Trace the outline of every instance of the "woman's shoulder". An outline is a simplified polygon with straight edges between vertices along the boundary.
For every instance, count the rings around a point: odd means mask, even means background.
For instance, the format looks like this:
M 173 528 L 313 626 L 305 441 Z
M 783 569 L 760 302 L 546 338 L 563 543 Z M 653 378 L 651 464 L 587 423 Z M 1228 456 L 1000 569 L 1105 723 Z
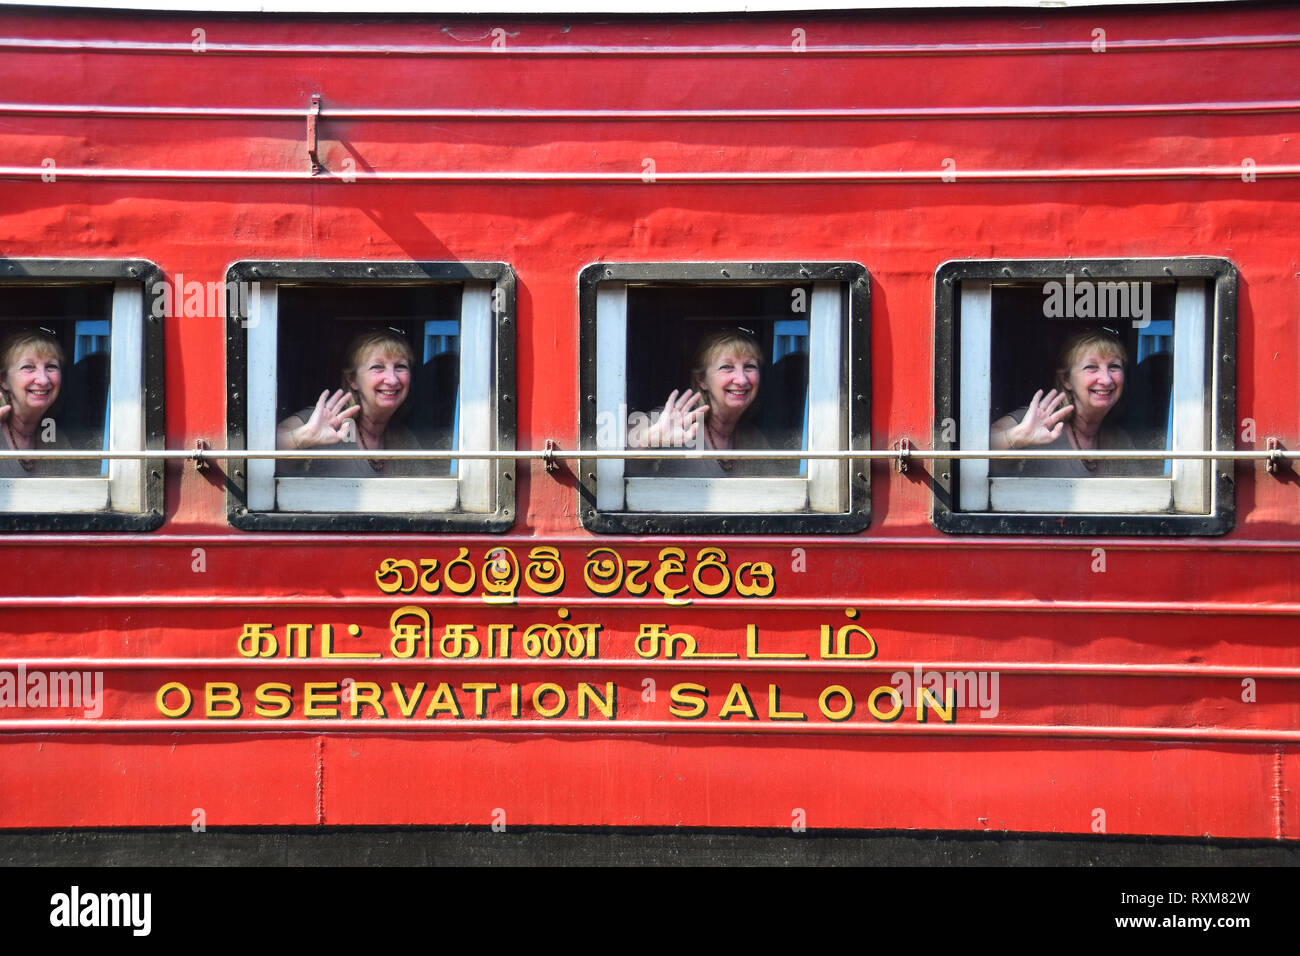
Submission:
M 1128 450 L 1136 447 L 1126 430 L 1117 424 L 1112 425 L 1104 425 L 1103 447 L 1118 450 Z
M 770 449 L 771 445 L 763 432 L 756 426 L 751 423 L 742 423 L 739 429 L 738 441 L 735 446 L 741 449 L 764 450 Z

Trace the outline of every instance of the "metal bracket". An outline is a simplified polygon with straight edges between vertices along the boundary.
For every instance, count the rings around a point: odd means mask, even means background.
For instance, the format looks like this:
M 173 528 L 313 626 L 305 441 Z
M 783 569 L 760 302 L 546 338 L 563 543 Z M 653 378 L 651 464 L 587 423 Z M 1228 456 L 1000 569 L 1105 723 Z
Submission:
M 546 439 L 541 457 L 544 464 L 546 472 L 553 474 L 559 471 L 558 461 L 554 456 L 554 451 L 561 447 L 552 439 Z
M 897 450 L 899 454 L 894 463 L 895 469 L 900 474 L 908 472 L 911 453 L 913 446 L 908 438 L 904 437 L 893 443 L 892 447 Z
M 205 439 L 196 439 L 195 446 L 195 453 L 192 459 L 194 463 L 195 470 L 200 473 L 207 473 L 210 467 L 210 462 L 201 456 L 201 453 L 212 449 L 210 445 Z
M 1268 437 L 1266 440 L 1266 449 L 1272 453 L 1266 461 L 1266 472 L 1270 474 L 1277 474 L 1285 460 L 1281 454 L 1284 448 L 1279 439 L 1275 437 Z
M 306 126 L 307 151 L 311 167 L 311 175 L 315 176 L 321 174 L 321 166 L 318 154 L 317 121 L 321 110 L 321 95 L 313 94 L 311 98 L 311 108 L 307 115 Z

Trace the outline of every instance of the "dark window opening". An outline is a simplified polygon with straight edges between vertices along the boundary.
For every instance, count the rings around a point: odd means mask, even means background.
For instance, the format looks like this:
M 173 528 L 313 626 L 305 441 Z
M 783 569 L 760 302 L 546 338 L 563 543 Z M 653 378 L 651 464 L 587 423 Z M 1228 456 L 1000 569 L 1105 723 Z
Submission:
M 394 424 L 409 433 L 417 448 L 446 451 L 456 446 L 459 403 L 461 286 L 453 284 L 398 286 L 283 285 L 279 291 L 277 421 L 313 407 L 322 391 L 343 388 L 343 362 L 349 344 L 357 334 L 382 329 L 395 330 L 410 345 L 414 358 L 411 370 L 410 396 L 394 416 Z M 443 461 L 408 463 L 408 471 L 431 476 L 456 474 L 456 463 Z M 296 473 L 292 466 L 278 469 L 281 473 Z
M 6 286 L 0 300 L 0 342 L 19 331 L 39 331 L 56 339 L 65 354 L 58 397 L 50 411 L 54 429 L 41 435 L 52 435 L 52 448 L 100 451 L 108 446 L 109 432 L 110 339 L 113 286 L 109 284 L 81 284 L 62 286 Z M 42 475 L 95 476 L 106 474 L 107 463 L 98 460 L 54 462 L 40 466 Z
M 691 387 L 690 368 L 698 344 L 713 333 L 742 328 L 755 336 L 763 350 L 757 399 L 744 420 L 758 431 L 772 449 L 804 449 L 808 439 L 808 391 L 809 305 L 812 293 L 811 283 L 770 286 L 628 286 L 627 367 L 627 405 L 630 412 L 651 412 L 662 407 L 670 392 Z M 764 472 L 775 475 L 797 475 L 806 470 L 805 462 L 793 461 L 770 462 Z
M 1172 282 L 1151 282 L 1141 318 L 1045 317 L 1044 304 L 1051 296 L 1044 283 L 993 286 L 992 293 L 992 347 L 990 357 L 990 422 L 1023 410 L 1039 388 L 1045 393 L 1057 387 L 1056 367 L 1062 345 L 1076 332 L 1102 330 L 1120 339 L 1127 353 L 1122 394 L 1116 409 L 1106 417 L 1107 428 L 1130 441 L 1135 450 L 1154 450 L 1171 448 L 1171 401 L 1173 381 L 1173 352 L 1176 285 Z M 1111 472 L 1139 476 L 1168 475 L 1171 462 L 1150 460 L 1114 464 Z M 1031 474 L 1034 466 L 1016 462 L 993 462 L 991 474 Z

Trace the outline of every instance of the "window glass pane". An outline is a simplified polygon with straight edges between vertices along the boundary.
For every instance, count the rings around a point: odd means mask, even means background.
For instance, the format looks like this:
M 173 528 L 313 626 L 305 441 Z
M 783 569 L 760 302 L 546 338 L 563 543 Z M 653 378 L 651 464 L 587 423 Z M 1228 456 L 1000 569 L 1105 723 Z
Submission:
M 1153 449 L 1170 448 L 1175 283 L 1103 280 L 1066 283 L 1060 280 L 993 286 L 990 368 L 990 422 L 1023 419 L 1035 392 L 1061 388 L 1060 368 L 1062 350 L 1085 333 L 1096 333 L 1123 346 L 1123 372 L 1117 381 L 1089 381 L 1081 350 L 1074 349 L 1076 401 L 1089 402 L 1088 391 L 1114 389 L 1120 396 L 1100 418 L 1099 445 L 1082 447 Z M 990 465 L 991 476 L 1082 477 L 1127 476 L 1159 476 L 1169 474 L 1170 462 L 993 461 Z M 1053 443 L 1031 446 L 1038 450 L 1075 448 L 1068 430 L 1082 425 L 1072 416 Z M 1109 360 L 1108 345 L 1095 343 L 1085 349 Z
M 32 382 L 36 392 L 21 387 L 22 370 L 16 366 L 4 371 L 7 396 L 1 403 L 14 406 L 4 424 L 3 446 L 29 447 L 27 437 L 36 443 L 35 448 L 68 449 L 103 449 L 108 446 L 110 339 L 113 288 L 112 284 L 79 284 L 60 286 L 6 286 L 0 300 L 0 342 L 9 343 L 12 335 L 31 333 L 43 341 L 54 340 L 64 355 L 54 382 Z M 107 464 L 101 461 L 23 462 L 13 460 L 0 462 L 0 477 L 49 476 L 98 476 L 106 473 Z M 21 350 L 30 356 L 44 349 L 34 343 Z M 42 395 L 52 389 L 56 397 L 47 408 Z M 31 402 L 23 396 L 24 391 L 36 396 Z M 15 363 L 23 356 L 13 355 Z
M 344 370 L 349 349 L 361 337 L 371 334 L 404 343 L 411 356 L 406 374 L 396 371 L 397 357 L 388 346 L 371 347 L 358 357 L 365 367 L 351 370 L 352 396 L 361 400 L 363 410 L 375 409 L 378 418 L 385 418 L 383 446 L 389 449 L 451 449 L 456 445 L 459 402 L 461 286 L 450 284 L 415 286 L 341 286 L 281 285 L 278 296 L 278 357 L 277 422 L 292 416 L 308 416 L 324 389 L 332 395 L 350 382 Z M 325 462 L 281 462 L 276 474 L 333 477 L 435 476 L 455 473 L 447 461 Z M 348 430 L 348 440 L 331 446 L 353 450 L 374 444 L 356 445 L 355 432 Z M 395 411 L 389 412 L 384 405 L 395 392 L 406 394 Z M 394 369 L 373 367 L 377 358 L 382 367 L 394 360 Z
M 627 405 L 630 414 L 651 413 L 662 408 L 670 392 L 693 387 L 691 368 L 701 343 L 714 334 L 738 330 L 752 335 L 764 353 L 758 371 L 758 394 L 740 420 L 740 431 L 747 436 L 738 447 L 784 449 L 807 448 L 808 362 L 808 321 L 812 284 L 769 286 L 629 286 L 627 296 Z M 725 470 L 713 464 L 708 475 L 692 462 L 698 476 L 797 475 L 805 471 L 802 461 L 778 461 Z M 653 466 L 629 460 L 628 474 L 651 474 Z

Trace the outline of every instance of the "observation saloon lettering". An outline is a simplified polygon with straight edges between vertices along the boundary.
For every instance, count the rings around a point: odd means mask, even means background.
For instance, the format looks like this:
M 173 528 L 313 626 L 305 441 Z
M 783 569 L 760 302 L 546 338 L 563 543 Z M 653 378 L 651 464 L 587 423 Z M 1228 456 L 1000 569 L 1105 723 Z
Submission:
M 718 599 L 760 603 L 777 591 L 776 573 L 770 561 L 733 562 L 722 548 L 703 547 L 690 557 L 679 547 L 660 548 L 656 559 L 630 557 L 610 547 L 586 551 L 581 574 L 570 574 L 557 547 L 532 547 L 523 563 L 510 547 L 492 547 L 475 557 L 466 546 L 436 557 L 379 559 L 372 578 L 379 593 L 394 600 L 385 626 L 328 620 L 246 621 L 232 639 L 239 661 L 258 666 L 165 681 L 156 688 L 155 713 L 174 721 L 307 720 L 420 722 L 432 729 L 489 722 L 494 726 L 535 726 L 561 721 L 620 726 L 689 724 L 723 727 L 768 723 L 815 725 L 957 722 L 959 707 L 979 705 L 981 717 L 996 715 L 996 684 L 990 689 L 986 675 L 925 672 L 919 667 L 890 675 L 872 667 L 880 649 L 854 608 L 828 609 L 807 625 L 779 627 L 757 623 L 747 612 L 723 625 L 681 622 L 682 610 Z M 612 596 L 630 599 L 641 620 L 609 627 L 585 604 Z M 584 587 L 590 598 L 542 600 L 563 590 L 567 580 Z M 472 609 L 477 602 L 493 612 L 485 619 Z M 411 598 L 431 596 L 429 605 Z

